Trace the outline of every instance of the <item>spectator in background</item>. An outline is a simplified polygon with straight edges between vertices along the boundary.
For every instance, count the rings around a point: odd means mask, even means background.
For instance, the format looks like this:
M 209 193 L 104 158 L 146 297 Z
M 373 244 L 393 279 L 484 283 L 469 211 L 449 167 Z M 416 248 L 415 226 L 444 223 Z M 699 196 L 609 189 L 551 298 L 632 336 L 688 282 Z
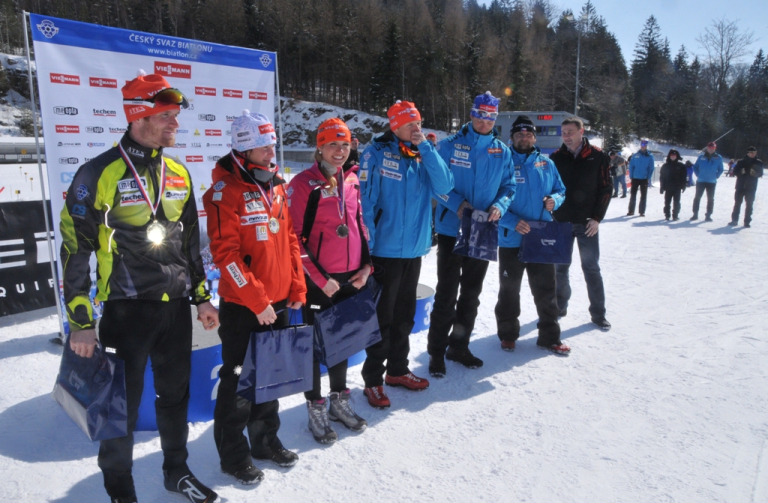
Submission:
M 627 216 L 634 216 L 637 195 L 638 189 L 640 192 L 639 215 L 644 216 L 646 208 L 647 189 L 653 173 L 654 167 L 654 158 L 647 150 L 648 141 L 643 140 L 640 145 L 641 149 L 632 156 L 629 166 L 629 171 L 631 182 L 631 194 Z
M 733 159 L 730 159 L 729 163 L 728 161 L 728 171 L 726 176 L 730 177 L 734 177 L 735 176 L 734 171 L 734 167 L 736 163 L 737 162 Z
M 735 203 L 732 214 L 732 220 L 729 225 L 734 226 L 738 224 L 739 217 L 742 200 L 746 200 L 744 227 L 750 228 L 754 201 L 759 178 L 763 176 L 764 165 L 762 161 L 757 158 L 757 150 L 754 146 L 747 149 L 747 155 L 736 163 L 734 170 L 736 178 L 737 177 L 735 189 Z
M 618 191 L 620 185 L 623 190 L 621 198 L 626 198 L 627 189 L 626 182 L 626 160 L 614 151 L 610 151 L 609 154 L 611 161 L 610 165 L 611 175 L 613 182 L 613 198 L 618 197 Z
M 665 219 L 670 221 L 670 206 L 673 201 L 672 218 L 675 221 L 679 220 L 680 204 L 680 196 L 686 187 L 686 170 L 685 165 L 681 162 L 679 153 L 676 149 L 671 149 L 668 154 L 665 164 L 660 168 L 660 192 L 665 195 L 664 209 Z
M 608 155 L 590 144 L 584 136 L 583 122 L 574 116 L 563 121 L 561 129 L 563 144 L 560 149 L 550 156 L 556 166 L 566 190 L 564 203 L 553 213 L 556 221 L 573 223 L 573 239 L 577 241 L 590 304 L 589 310 L 592 322 L 603 330 L 610 330 L 611 324 L 606 320 L 605 293 L 599 265 L 599 224 L 604 217 L 611 200 L 612 189 L 609 169 L 610 159 Z M 558 308 L 560 317 L 566 316 L 568 304 L 572 293 L 569 280 L 570 264 L 560 265 L 556 266 Z
M 694 186 L 693 173 L 694 175 L 693 168 L 693 163 L 689 160 L 685 161 L 685 165 L 687 172 L 687 186 L 689 187 Z
M 707 146 L 704 153 L 700 155 L 694 165 L 693 170 L 697 177 L 696 190 L 693 202 L 693 215 L 689 220 L 694 221 L 698 219 L 698 214 L 702 195 L 706 190 L 707 198 L 707 206 L 705 216 L 705 222 L 711 222 L 714 205 L 714 199 L 717 180 L 724 171 L 723 159 L 720 155 L 716 153 L 716 142 L 710 142 Z
M 349 156 L 343 166 L 343 170 L 346 174 L 351 168 L 355 172 L 357 172 L 360 161 L 359 146 L 359 142 L 355 133 L 351 133 L 350 148 Z
M 432 144 L 436 146 L 437 144 L 437 138 L 435 133 L 428 133 L 426 136 L 427 140 L 429 140 Z

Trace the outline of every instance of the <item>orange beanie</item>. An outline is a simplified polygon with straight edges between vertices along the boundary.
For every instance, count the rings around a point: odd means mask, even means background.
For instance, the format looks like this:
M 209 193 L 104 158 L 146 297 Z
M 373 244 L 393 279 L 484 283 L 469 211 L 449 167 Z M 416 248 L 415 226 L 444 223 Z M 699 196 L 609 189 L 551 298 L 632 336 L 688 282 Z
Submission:
M 414 103 L 406 101 L 402 101 L 398 100 L 387 112 L 391 130 L 393 131 L 410 122 L 421 120 L 421 116 Z
M 316 143 L 318 147 L 334 141 L 351 142 L 351 133 L 345 122 L 337 118 L 330 118 L 321 123 L 318 129 L 318 131 Z

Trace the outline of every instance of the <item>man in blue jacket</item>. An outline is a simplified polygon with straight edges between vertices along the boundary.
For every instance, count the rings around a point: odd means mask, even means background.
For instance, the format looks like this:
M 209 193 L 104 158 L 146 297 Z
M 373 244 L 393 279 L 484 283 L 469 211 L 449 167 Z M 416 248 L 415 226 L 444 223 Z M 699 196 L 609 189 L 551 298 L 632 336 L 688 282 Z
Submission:
M 365 383 L 364 393 L 373 407 L 389 408 L 390 402 L 382 385 L 402 386 L 412 390 L 423 390 L 429 386 L 428 380 L 416 376 L 408 369 L 409 335 L 413 327 L 416 307 L 416 294 L 422 258 L 431 249 L 431 194 L 448 194 L 453 187 L 453 176 L 433 145 L 425 137 L 421 129 L 421 116 L 414 104 L 406 101 L 399 101 L 387 111 L 391 130 L 374 139 L 363 155 L 359 175 L 361 187 L 364 222 L 369 232 L 369 247 L 374 265 L 374 276 L 383 289 L 377 308 L 382 340 L 366 350 L 367 356 L 362 372 Z
M 704 153 L 700 155 L 694 165 L 693 170 L 697 177 L 696 186 L 696 190 L 693 203 L 693 215 L 690 220 L 697 220 L 701 198 L 705 190 L 707 195 L 707 206 L 705 216 L 705 221 L 709 222 L 713 221 L 711 217 L 714 205 L 714 197 L 717 180 L 724 171 L 723 160 L 721 156 L 716 153 L 716 142 L 709 142 Z
M 536 144 L 535 126 L 527 116 L 518 116 L 511 129 L 513 145 L 511 150 L 517 192 L 507 212 L 500 221 L 499 234 L 499 294 L 495 311 L 498 335 L 503 350 L 513 351 L 520 334 L 520 293 L 523 274 L 527 270 L 529 283 L 539 317 L 537 346 L 560 355 L 567 355 L 571 349 L 561 341 L 556 294 L 556 273 L 555 264 L 523 263 L 518 258 L 522 237 L 530 231 L 529 221 L 552 221 L 551 211 L 560 207 L 565 198 L 565 187 L 552 160 L 543 156 Z
M 445 359 L 457 362 L 469 368 L 479 368 L 484 362 L 472 354 L 468 346 L 480 303 L 479 299 L 489 261 L 453 254 L 462 215 L 465 209 L 475 209 L 489 213 L 488 221 L 496 221 L 505 213 L 514 195 L 514 184 L 510 166 L 511 152 L 498 138 L 494 127 L 500 101 L 488 92 L 476 97 L 471 112 L 471 122 L 463 126 L 459 133 L 443 140 L 437 145 L 438 153 L 452 171 L 455 182 L 453 191 L 438 195 L 435 226 L 437 234 L 437 287 L 428 336 L 428 351 L 430 355 L 429 374 L 434 377 L 444 377 L 446 370 Z
M 634 215 L 638 189 L 640 190 L 639 215 L 644 216 L 646 208 L 647 189 L 651 181 L 654 169 L 654 158 L 647 150 L 648 141 L 643 140 L 639 151 L 632 156 L 629 167 L 631 183 L 631 194 L 627 216 Z

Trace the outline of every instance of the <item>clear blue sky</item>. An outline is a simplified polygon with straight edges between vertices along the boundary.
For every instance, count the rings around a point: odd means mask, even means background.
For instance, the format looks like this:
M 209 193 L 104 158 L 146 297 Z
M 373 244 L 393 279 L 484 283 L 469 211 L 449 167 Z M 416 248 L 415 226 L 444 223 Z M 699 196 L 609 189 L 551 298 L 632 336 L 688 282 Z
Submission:
M 768 3 L 764 0 L 641 0 L 637 1 L 617 0 L 591 0 L 597 13 L 605 19 L 609 31 L 615 35 L 623 52 L 626 64 L 630 65 L 638 38 L 646 21 L 651 15 L 655 16 L 661 29 L 662 36 L 668 38 L 673 58 L 683 43 L 689 54 L 704 55 L 704 51 L 695 40 L 707 26 L 711 25 L 712 20 L 724 17 L 730 21 L 736 21 L 741 29 L 750 29 L 754 34 L 755 42 L 750 48 L 749 54 L 741 61 L 751 64 L 757 51 L 761 48 L 768 53 Z M 571 9 L 577 15 L 587 0 L 553 0 L 560 10 Z M 491 0 L 486 0 L 482 3 L 488 4 Z

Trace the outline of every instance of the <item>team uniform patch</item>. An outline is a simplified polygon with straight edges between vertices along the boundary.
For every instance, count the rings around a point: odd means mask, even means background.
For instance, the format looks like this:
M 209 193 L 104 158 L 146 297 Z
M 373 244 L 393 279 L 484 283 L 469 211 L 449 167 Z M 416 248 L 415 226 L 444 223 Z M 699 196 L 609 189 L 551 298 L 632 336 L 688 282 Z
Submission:
M 167 177 L 166 178 L 166 188 L 179 187 L 185 187 L 186 185 L 186 180 L 182 177 L 177 177 L 169 176 Z
M 381 168 L 380 173 L 381 175 L 387 178 L 393 179 L 399 181 L 403 180 L 402 179 L 402 175 L 399 173 L 394 173 L 390 171 L 382 169 Z
M 525 177 L 520 177 L 516 176 L 515 179 L 517 184 L 525 183 Z
M 448 202 L 449 198 L 450 197 L 446 194 L 442 194 L 444 195 L 437 195 L 439 196 L 437 197 L 446 202 Z
M 233 262 L 226 266 L 226 270 L 229 272 L 235 283 L 240 289 L 247 284 L 247 280 L 240 270 L 235 262 Z
M 286 195 L 289 197 L 291 197 L 294 191 L 293 187 L 289 187 L 286 192 Z
M 368 179 L 368 171 L 367 169 L 365 170 L 360 171 L 359 178 L 359 179 L 361 182 L 369 180 Z
M 140 190 L 134 178 L 128 179 L 120 180 L 117 185 L 118 191 L 122 193 L 127 192 L 132 192 Z M 147 181 L 146 177 L 140 177 L 141 184 L 145 188 L 147 188 Z
M 548 163 L 545 161 L 541 161 L 534 163 L 534 165 L 535 167 L 544 169 L 548 168 Z
M 364 161 L 365 161 L 369 160 L 372 154 L 370 152 L 366 152 L 363 156 Z
M 260 225 L 256 227 L 256 233 L 257 241 L 268 241 L 268 233 L 267 226 Z
M 326 184 L 326 181 L 322 180 L 309 180 L 309 182 L 308 182 L 310 186 L 320 186 Z
M 321 189 L 322 196 L 323 198 L 334 197 L 338 197 L 338 191 L 336 187 L 332 188 L 327 188 Z
M 187 195 L 187 191 L 171 191 L 167 190 L 164 195 L 164 199 L 169 200 L 183 200 L 185 199 Z
M 502 153 L 502 149 L 500 148 L 490 148 L 488 149 L 487 150 L 488 154 L 498 154 Z
M 121 195 L 121 199 L 120 204 L 122 206 L 129 206 L 137 204 L 145 204 L 145 200 L 142 194 L 138 192 L 134 192 L 130 193 Z
M 456 144 L 454 144 L 454 148 L 466 151 L 471 151 L 471 146 L 458 143 Z
M 77 188 L 76 192 L 76 196 L 78 200 L 82 200 L 86 198 L 89 194 L 89 192 L 87 188 L 84 184 L 82 184 Z
M 241 226 L 253 225 L 267 223 L 269 220 L 269 216 L 265 214 L 261 214 L 259 215 L 253 215 L 241 216 Z
M 399 163 L 395 161 L 387 159 L 383 159 L 382 163 L 384 167 L 397 170 L 399 169 Z
M 222 181 L 218 181 L 213 187 L 215 191 L 219 191 L 223 189 L 225 187 L 225 183 Z
M 259 211 L 263 211 L 266 209 L 261 201 L 248 201 L 245 206 L 246 212 L 251 213 L 253 213 Z
M 458 167 L 465 168 L 471 168 L 472 166 L 471 162 L 467 161 L 464 161 L 453 158 L 450 159 L 450 164 Z
M 469 160 L 469 153 L 463 151 L 455 150 L 453 156 L 459 159 Z
M 224 195 L 220 192 L 215 192 L 212 197 L 212 200 L 215 201 L 221 201 L 222 199 L 222 195 Z

